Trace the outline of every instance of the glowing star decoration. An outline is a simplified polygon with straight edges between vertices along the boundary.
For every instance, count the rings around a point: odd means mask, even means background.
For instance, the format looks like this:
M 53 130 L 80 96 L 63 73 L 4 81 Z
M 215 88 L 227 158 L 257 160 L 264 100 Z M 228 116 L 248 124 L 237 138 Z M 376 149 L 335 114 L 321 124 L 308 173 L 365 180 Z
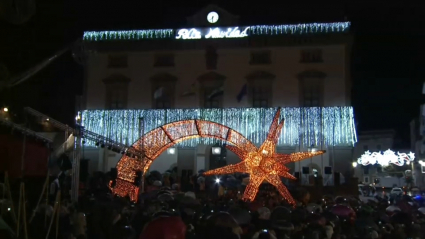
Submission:
M 358 159 L 357 163 L 365 166 L 370 165 L 378 164 L 383 166 L 387 166 L 391 163 L 396 165 L 398 166 L 402 166 L 405 164 L 410 164 L 415 158 L 415 157 L 414 153 L 410 152 L 409 154 L 397 152 L 397 154 L 393 151 L 389 149 L 382 153 L 380 152 L 375 152 L 371 153 L 370 151 L 367 151 Z
M 236 154 L 242 161 L 242 162 L 205 172 L 204 175 L 218 175 L 236 173 L 250 173 L 250 181 L 243 195 L 242 199 L 249 201 L 253 201 L 255 198 L 260 186 L 263 181 L 266 181 L 275 186 L 284 199 L 288 201 L 291 205 L 295 205 L 295 202 L 287 189 L 283 184 L 280 177 L 294 179 L 296 178 L 289 173 L 289 169 L 283 165 L 288 163 L 300 161 L 304 159 L 313 157 L 325 153 L 325 151 L 307 152 L 298 152 L 290 154 L 284 154 L 276 153 L 276 146 L 284 121 L 279 122 L 281 108 L 279 108 L 270 127 L 267 138 L 259 148 L 253 148 L 251 144 L 231 146 L 228 145 L 227 148 Z

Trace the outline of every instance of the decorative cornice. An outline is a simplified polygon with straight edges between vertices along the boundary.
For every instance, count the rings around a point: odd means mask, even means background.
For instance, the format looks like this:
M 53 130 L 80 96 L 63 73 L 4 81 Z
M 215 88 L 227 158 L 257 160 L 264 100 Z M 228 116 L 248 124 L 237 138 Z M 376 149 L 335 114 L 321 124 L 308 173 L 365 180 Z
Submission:
M 220 74 L 214 71 L 211 71 L 209 72 L 201 75 L 196 79 L 201 82 L 206 81 L 224 81 L 226 78 L 226 76 Z
M 154 75 L 149 79 L 153 82 L 158 81 L 165 82 L 163 81 L 170 82 L 174 82 L 178 80 L 179 79 L 175 76 L 171 74 L 165 72 L 163 73 L 159 73 Z
M 106 78 L 101 81 L 106 84 L 123 83 L 127 84 L 132 81 L 131 80 L 131 79 L 121 74 L 113 74 Z
M 308 70 L 301 72 L 297 75 L 299 79 L 300 78 L 325 78 L 327 76 L 326 73 L 323 72 L 318 70 Z
M 268 80 L 275 79 L 276 76 L 273 74 L 266 71 L 256 71 L 251 73 L 246 76 L 246 79 L 251 80 L 263 79 Z

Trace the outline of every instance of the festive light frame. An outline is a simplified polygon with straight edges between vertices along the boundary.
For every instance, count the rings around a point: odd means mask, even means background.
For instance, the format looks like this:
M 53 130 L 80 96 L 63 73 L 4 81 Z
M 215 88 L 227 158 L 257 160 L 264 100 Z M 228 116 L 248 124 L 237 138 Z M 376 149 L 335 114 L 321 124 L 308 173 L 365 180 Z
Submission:
M 263 144 L 258 148 L 251 143 L 239 144 L 234 146 L 228 145 L 226 147 L 237 155 L 242 161 L 241 163 L 228 165 L 223 167 L 205 172 L 204 175 L 217 175 L 237 173 L 250 173 L 250 181 L 246 188 L 242 199 L 249 201 L 253 201 L 258 193 L 259 187 L 263 181 L 267 181 L 272 185 L 276 187 L 279 192 L 287 202 L 294 206 L 296 204 L 294 200 L 287 189 L 283 184 L 280 177 L 283 177 L 295 180 L 296 178 L 289 173 L 289 169 L 283 165 L 293 162 L 301 161 L 301 160 L 323 154 L 326 151 L 304 152 L 299 152 L 287 154 L 276 153 L 276 145 L 284 123 L 284 121 L 280 121 L 280 114 L 281 110 L 280 107 L 277 111 L 269 130 L 267 137 Z
M 370 165 L 379 164 L 383 166 L 387 166 L 391 163 L 396 165 L 398 166 L 402 166 L 406 163 L 407 164 L 415 160 L 415 154 L 411 152 L 409 154 L 397 152 L 397 154 L 393 151 L 389 149 L 382 153 L 381 152 L 375 152 L 371 153 L 370 151 L 367 151 L 358 159 L 357 163 L 364 166 Z
M 271 122 L 277 108 L 226 108 L 222 109 L 179 109 L 157 110 L 88 110 L 80 112 L 81 122 L 85 129 L 125 145 L 131 145 L 141 137 L 140 121 L 143 117 L 144 132 L 148 132 L 166 124 L 183 120 L 198 119 L 215 122 L 227 126 L 244 135 L 253 143 L 259 145 L 267 139 L 267 122 Z M 281 109 L 281 114 L 285 121 L 277 145 L 282 146 L 316 145 L 339 146 L 353 146 L 357 141 L 354 119 L 353 107 L 293 107 Z M 180 142 L 177 146 L 184 147 L 195 147 L 199 144 L 213 145 L 219 141 L 213 138 L 196 138 Z M 93 147 L 95 142 L 87 140 L 85 145 Z
M 184 120 L 176 122 L 170 123 L 159 127 L 149 132 L 140 138 L 137 142 L 133 144 L 133 147 L 143 152 L 144 158 L 135 158 L 124 155 L 117 164 L 117 177 L 115 187 L 110 182 L 110 187 L 113 193 L 122 197 L 129 195 L 132 201 L 137 201 L 138 189 L 134 184 L 138 172 L 146 173 L 153 161 L 163 152 L 168 148 L 182 141 L 202 137 L 209 137 L 218 139 L 234 145 L 246 145 L 246 147 L 256 148 L 253 144 L 241 134 L 226 126 L 214 122 L 202 120 Z
M 314 23 L 298 24 L 276 25 L 258 25 L 243 27 L 239 27 L 241 29 L 248 29 L 249 35 L 290 35 L 330 33 L 343 33 L 349 31 L 351 24 L 350 22 L 335 22 L 331 23 Z M 150 29 L 146 30 L 135 30 L 113 31 L 88 31 L 84 32 L 83 39 L 85 41 L 111 41 L 132 40 L 155 39 L 172 39 L 176 37 L 176 33 L 182 29 Z

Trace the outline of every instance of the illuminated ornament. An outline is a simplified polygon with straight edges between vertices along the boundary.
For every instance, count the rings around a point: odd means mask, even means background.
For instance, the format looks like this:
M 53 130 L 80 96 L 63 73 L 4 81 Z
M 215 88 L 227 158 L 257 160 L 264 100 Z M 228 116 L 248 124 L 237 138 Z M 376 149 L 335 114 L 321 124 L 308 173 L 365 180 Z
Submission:
M 250 201 L 254 200 L 262 182 L 266 181 L 275 186 L 284 199 L 288 201 L 291 205 L 295 205 L 295 202 L 287 189 L 283 184 L 280 177 L 283 177 L 295 180 L 296 178 L 289 173 L 289 169 L 283 165 L 299 161 L 325 153 L 325 151 L 307 152 L 298 152 L 290 154 L 284 154 L 276 153 L 276 146 L 284 121 L 279 122 L 280 113 L 281 109 L 279 108 L 270 127 L 267 138 L 259 148 L 253 148 L 251 143 L 232 146 L 228 145 L 226 147 L 237 155 L 243 161 L 237 164 L 228 165 L 224 167 L 205 172 L 204 175 L 216 175 L 238 173 L 250 173 L 250 182 L 246 188 L 242 199 Z
M 398 166 L 402 166 L 405 164 L 410 164 L 410 162 L 414 161 L 415 157 L 414 153 L 410 152 L 409 154 L 403 153 L 398 152 L 397 154 L 393 151 L 389 149 L 382 153 L 380 152 L 375 152 L 371 153 L 370 151 L 366 151 L 358 160 L 357 163 L 365 166 L 370 165 L 378 164 L 383 166 L 387 166 L 391 163 L 396 165 Z
M 117 178 L 114 186 L 110 182 L 110 188 L 114 194 L 122 197 L 129 196 L 132 201 L 137 201 L 138 188 L 135 184 L 137 175 L 141 172 L 146 173 L 153 161 L 162 153 L 176 144 L 182 141 L 202 137 L 209 137 L 224 141 L 234 145 L 251 145 L 250 147 L 255 148 L 248 139 L 234 130 L 226 126 L 214 122 L 202 120 L 182 120 L 161 126 L 151 131 L 139 139 L 133 146 L 136 150 L 144 152 L 142 158 L 130 155 L 124 155 L 117 165 Z

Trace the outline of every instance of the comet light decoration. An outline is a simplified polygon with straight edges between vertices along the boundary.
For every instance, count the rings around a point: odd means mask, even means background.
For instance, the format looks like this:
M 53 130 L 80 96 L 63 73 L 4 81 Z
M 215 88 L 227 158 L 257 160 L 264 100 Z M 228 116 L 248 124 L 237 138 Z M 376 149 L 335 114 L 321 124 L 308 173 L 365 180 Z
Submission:
M 217 175 L 237 173 L 250 173 L 250 182 L 246 188 L 242 199 L 249 201 L 253 201 L 255 198 L 262 182 L 266 181 L 275 186 L 284 199 L 288 201 L 291 205 L 295 205 L 295 202 L 287 189 L 283 184 L 280 177 L 284 177 L 290 179 L 295 179 L 295 177 L 290 174 L 288 168 L 284 166 L 286 164 L 299 161 L 325 153 L 325 151 L 307 152 L 298 152 L 290 154 L 284 154 L 276 153 L 276 145 L 282 128 L 284 124 L 283 120 L 279 122 L 281 108 L 279 108 L 275 115 L 269 130 L 267 138 L 259 148 L 255 147 L 252 147 L 253 143 L 241 144 L 231 146 L 229 145 L 226 147 L 238 156 L 243 161 L 237 164 L 228 165 L 224 167 L 205 172 L 204 175 Z
M 200 137 L 205 138 L 213 138 L 227 142 L 230 144 L 238 146 L 244 145 L 245 148 L 254 150 L 255 146 L 247 139 L 243 135 L 232 129 L 219 123 L 203 120 L 182 120 L 161 126 L 149 132 L 141 137 L 133 146 L 137 150 L 142 151 L 144 156 L 141 158 L 131 155 L 124 154 L 117 165 L 117 178 L 114 185 L 111 181 L 109 185 L 112 192 L 116 195 L 123 197 L 129 196 L 131 201 L 137 201 L 139 189 L 137 179 L 137 175 L 141 172 L 146 173 L 153 161 L 163 152 L 168 148 L 182 141 Z
M 371 153 L 370 151 L 366 151 L 358 160 L 357 163 L 364 166 L 370 165 L 379 164 L 383 166 L 387 166 L 391 163 L 396 165 L 398 166 L 402 166 L 405 164 L 410 164 L 415 158 L 415 154 L 411 152 L 409 154 L 397 152 L 397 154 L 393 151 L 389 149 L 382 153 L 380 152 L 375 152 Z

